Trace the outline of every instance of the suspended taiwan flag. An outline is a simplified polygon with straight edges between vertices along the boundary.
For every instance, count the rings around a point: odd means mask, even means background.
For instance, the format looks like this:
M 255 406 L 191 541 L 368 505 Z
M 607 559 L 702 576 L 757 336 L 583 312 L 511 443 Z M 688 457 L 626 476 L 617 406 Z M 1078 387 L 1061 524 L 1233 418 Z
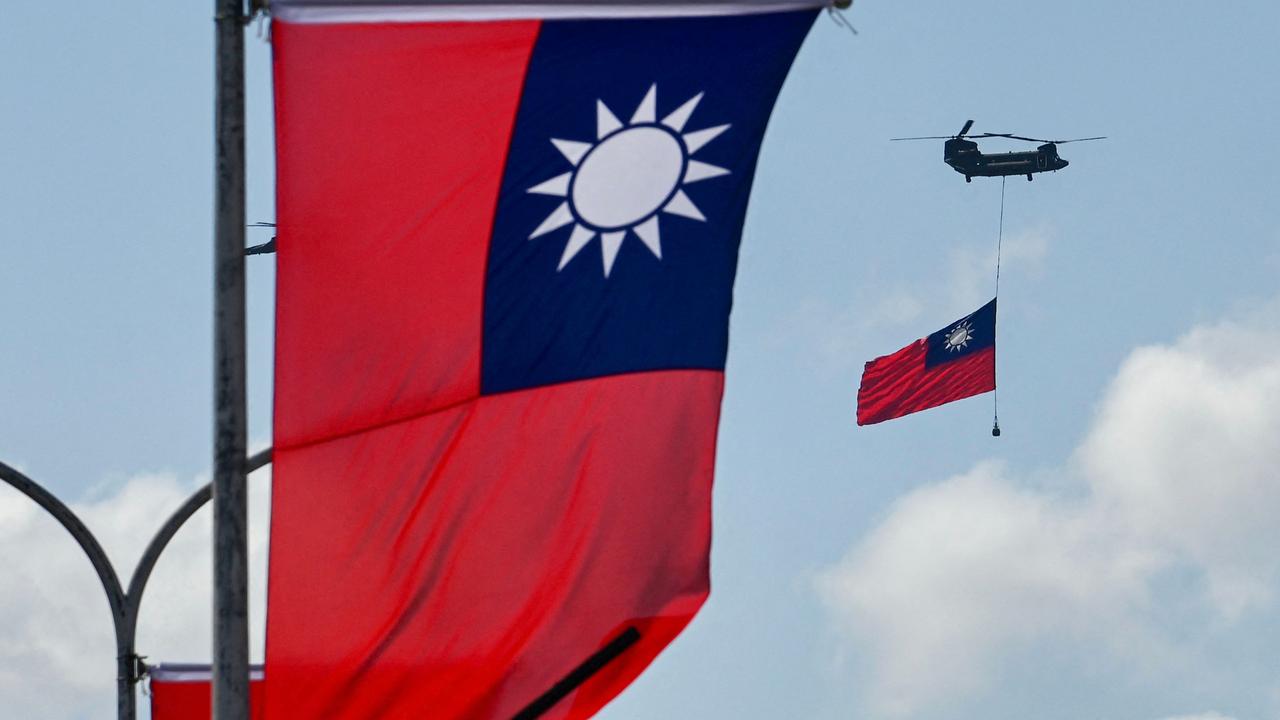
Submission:
M 866 363 L 858 396 L 857 425 L 873 424 L 995 390 L 995 337 L 996 303 L 994 299 L 977 311 L 926 337 L 918 340 L 896 352 Z
M 820 1 L 370 3 L 274 0 L 278 172 L 278 248 L 273 507 L 265 672 L 268 718 L 582 718 L 593 714 L 634 679 L 690 621 L 707 597 L 713 463 L 738 245 L 758 152 L 775 99 Z

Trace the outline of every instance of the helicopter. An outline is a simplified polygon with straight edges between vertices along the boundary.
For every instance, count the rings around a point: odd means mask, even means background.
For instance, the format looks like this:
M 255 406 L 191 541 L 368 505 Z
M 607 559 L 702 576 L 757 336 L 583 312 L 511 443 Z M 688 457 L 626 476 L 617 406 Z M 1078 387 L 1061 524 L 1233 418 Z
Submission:
M 944 139 L 944 162 L 965 176 L 966 182 L 972 182 L 973 176 L 1008 176 L 1025 174 L 1029 182 L 1036 173 L 1060 170 L 1068 166 L 1069 162 L 1058 155 L 1056 146 L 1064 143 L 1105 139 L 1105 136 L 1060 140 L 1044 140 L 1003 133 L 984 133 L 973 135 L 967 134 L 975 122 L 969 119 L 955 136 L 940 136 L 893 138 L 892 141 Z M 995 137 L 1041 143 L 1035 151 L 999 153 L 981 153 L 973 139 Z

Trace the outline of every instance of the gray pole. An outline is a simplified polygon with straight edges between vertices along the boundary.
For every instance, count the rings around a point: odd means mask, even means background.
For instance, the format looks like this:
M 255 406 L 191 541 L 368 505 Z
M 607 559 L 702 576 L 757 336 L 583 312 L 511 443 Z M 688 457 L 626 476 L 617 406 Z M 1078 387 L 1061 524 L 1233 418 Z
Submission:
M 245 313 L 245 175 L 244 0 L 215 0 L 216 43 L 215 156 L 215 252 L 214 369 L 215 419 L 213 497 L 214 521 L 214 614 L 212 712 L 213 720 L 249 720 L 249 682 L 247 580 L 246 410 Z

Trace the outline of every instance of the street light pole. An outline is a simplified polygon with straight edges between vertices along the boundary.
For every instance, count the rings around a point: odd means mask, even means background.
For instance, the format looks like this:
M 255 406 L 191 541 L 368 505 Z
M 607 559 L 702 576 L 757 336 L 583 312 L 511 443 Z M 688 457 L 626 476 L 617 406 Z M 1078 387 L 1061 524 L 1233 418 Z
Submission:
M 246 437 L 245 232 L 245 157 L 244 0 L 215 0 L 216 49 L 215 80 L 214 371 L 215 408 L 213 497 L 214 529 L 212 716 L 215 720 L 249 720 L 248 585 L 247 500 L 245 462 Z
M 211 483 L 202 487 L 171 515 L 152 539 L 139 561 L 126 591 L 122 589 L 118 575 L 97 539 L 74 512 L 40 484 L 0 461 L 0 480 L 30 499 L 46 511 L 64 527 L 85 553 L 97 574 L 106 595 L 111 612 L 116 643 L 117 667 L 117 720 L 134 720 L 136 716 L 136 701 L 134 688 L 146 671 L 145 665 L 135 651 L 137 626 L 143 594 L 153 569 L 170 541 L 187 520 L 210 500 L 212 492 Z M 245 468 L 249 474 L 271 462 L 272 451 L 268 448 L 246 459 Z

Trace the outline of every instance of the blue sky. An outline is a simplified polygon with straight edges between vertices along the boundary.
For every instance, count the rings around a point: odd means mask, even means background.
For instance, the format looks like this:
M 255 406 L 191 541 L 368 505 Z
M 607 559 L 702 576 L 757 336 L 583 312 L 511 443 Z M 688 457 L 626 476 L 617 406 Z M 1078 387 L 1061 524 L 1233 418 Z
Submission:
M 761 155 L 738 275 L 718 461 L 712 599 L 694 624 L 603 716 L 610 718 L 1072 718 L 1280 718 L 1280 568 L 1273 558 L 1280 458 L 1280 230 L 1273 207 L 1280 188 L 1278 7 L 1261 1 L 1191 8 L 1162 3 L 860 2 L 849 15 L 858 37 L 820 16 L 784 88 Z M 126 568 L 165 513 L 206 478 L 210 455 L 212 28 L 207 7 L 148 1 L 131 5 L 27 3 L 10 7 L 0 33 L 0 159 L 0 329 L 0 456 L 80 507 Z M 1007 184 L 999 356 L 1002 438 L 990 438 L 990 396 L 871 428 L 855 428 L 853 407 L 861 365 L 972 310 L 990 297 L 1000 181 L 965 181 L 941 163 L 941 142 L 888 143 L 889 136 L 950 134 L 972 117 L 976 130 L 1054 137 L 1109 135 L 1106 141 L 1062 146 L 1069 169 Z M 0 663 L 0 698 L 35 717 L 101 717 L 112 701 L 112 663 L 105 605 L 75 548 L 13 493 L 0 492 L 0 578 Z M 140 650 L 157 660 L 207 659 L 203 525 L 193 524 L 161 565 L 143 611 Z M 249 35 L 249 220 L 273 219 L 269 47 Z M 272 259 L 250 258 L 250 437 L 269 444 Z

